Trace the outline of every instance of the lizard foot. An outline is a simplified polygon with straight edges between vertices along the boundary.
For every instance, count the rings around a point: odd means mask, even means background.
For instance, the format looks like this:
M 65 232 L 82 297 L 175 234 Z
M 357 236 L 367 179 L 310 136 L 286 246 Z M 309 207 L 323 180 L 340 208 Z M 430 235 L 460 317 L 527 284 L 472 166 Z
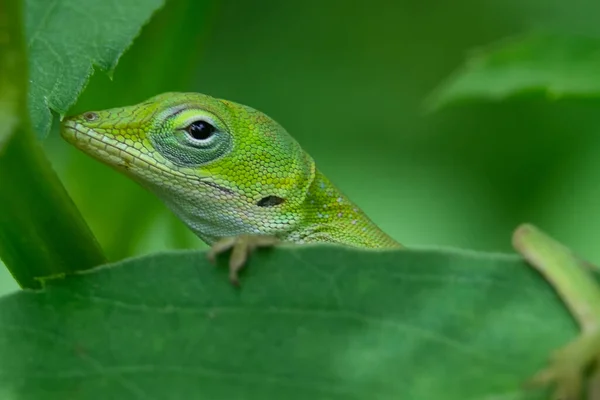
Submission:
M 221 254 L 231 249 L 232 251 L 229 261 L 229 280 L 234 285 L 239 286 L 239 280 L 238 273 L 245 265 L 251 252 L 260 247 L 271 247 L 281 242 L 279 239 L 273 236 L 263 235 L 239 235 L 241 236 L 226 237 L 219 240 L 212 245 L 207 255 L 210 262 L 214 263 L 217 255 Z
M 582 331 L 579 337 L 552 354 L 548 367 L 539 372 L 528 382 L 526 386 L 554 386 L 554 400 L 580 400 L 586 373 L 593 372 L 587 383 L 588 399 L 600 400 L 600 371 L 597 364 L 600 359 L 600 289 L 591 271 L 598 268 L 589 263 L 582 261 L 567 248 L 531 225 L 525 224 L 517 229 L 513 236 L 513 245 L 529 264 L 539 271 L 554 288 L 579 324 Z
M 583 378 L 588 370 L 600 357 L 600 332 L 584 333 L 576 339 L 557 351 L 552 355 L 548 366 L 544 369 L 540 371 L 526 383 L 526 386 L 545 386 L 554 385 L 553 399 L 558 400 L 576 400 L 580 399 L 583 385 Z M 600 375 L 596 372 L 589 382 L 589 388 L 588 399 L 600 399 L 597 389 L 600 384 Z

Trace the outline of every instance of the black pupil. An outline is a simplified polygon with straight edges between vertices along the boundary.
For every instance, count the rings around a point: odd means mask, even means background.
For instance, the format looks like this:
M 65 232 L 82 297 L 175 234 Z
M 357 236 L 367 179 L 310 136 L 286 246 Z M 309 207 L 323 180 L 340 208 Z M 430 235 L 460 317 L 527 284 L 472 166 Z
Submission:
M 196 121 L 189 126 L 187 130 L 191 137 L 197 140 L 205 140 L 209 138 L 215 131 L 215 127 L 208 123 L 204 121 Z

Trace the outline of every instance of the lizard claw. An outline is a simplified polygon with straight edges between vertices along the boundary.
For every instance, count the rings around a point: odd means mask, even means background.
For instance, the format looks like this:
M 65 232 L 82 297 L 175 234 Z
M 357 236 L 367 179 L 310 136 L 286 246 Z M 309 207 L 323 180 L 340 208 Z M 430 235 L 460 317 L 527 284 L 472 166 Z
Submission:
M 221 254 L 231 249 L 232 250 L 229 262 L 229 281 L 236 286 L 240 286 L 238 273 L 245 265 L 251 252 L 260 247 L 270 247 L 280 243 L 280 240 L 274 236 L 264 235 L 239 235 L 241 236 L 226 237 L 219 240 L 213 244 L 207 254 L 207 258 L 211 263 L 215 263 L 217 255 Z

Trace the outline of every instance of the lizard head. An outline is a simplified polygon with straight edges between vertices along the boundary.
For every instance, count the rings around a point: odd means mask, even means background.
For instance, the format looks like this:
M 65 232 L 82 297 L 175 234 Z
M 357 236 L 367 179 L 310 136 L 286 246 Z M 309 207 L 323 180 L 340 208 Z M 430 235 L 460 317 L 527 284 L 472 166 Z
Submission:
M 133 106 L 89 112 L 67 118 L 62 123 L 61 134 L 68 142 L 89 155 L 129 176 L 156 194 L 199 236 L 210 244 L 221 237 L 252 233 L 280 235 L 291 229 L 302 220 L 301 206 L 315 175 L 314 161 L 281 126 L 263 113 L 246 106 L 196 93 L 165 93 Z

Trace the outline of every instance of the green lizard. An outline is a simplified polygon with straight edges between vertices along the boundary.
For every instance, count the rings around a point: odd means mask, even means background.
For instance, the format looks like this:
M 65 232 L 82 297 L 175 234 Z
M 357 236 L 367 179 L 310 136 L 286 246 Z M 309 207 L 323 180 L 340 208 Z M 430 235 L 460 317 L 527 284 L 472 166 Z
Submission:
M 90 112 L 68 118 L 63 121 L 61 132 L 64 138 L 79 149 L 132 178 L 155 194 L 200 238 L 212 247 L 208 254 L 211 259 L 220 253 L 233 248 L 229 264 L 231 282 L 238 284 L 238 270 L 243 266 L 250 251 L 257 246 L 271 246 L 279 242 L 298 244 L 324 242 L 369 249 L 400 249 L 401 245 L 381 230 L 316 168 L 314 161 L 280 125 L 261 112 L 240 104 L 195 93 L 165 93 L 133 106 Z M 514 245 L 521 254 L 546 277 L 561 295 L 582 327 L 583 334 L 560 353 L 550 367 L 536 376 L 536 382 L 557 384 L 557 392 L 562 400 L 576 399 L 580 390 L 582 372 L 600 353 L 600 291 L 582 263 L 562 246 L 528 224 L 515 231 Z
M 190 93 L 166 93 L 134 106 L 87 113 L 64 120 L 62 136 L 80 149 L 124 173 L 157 195 L 195 234 L 212 247 L 209 257 L 233 247 L 230 263 L 231 282 L 238 283 L 237 272 L 242 266 L 249 251 L 255 246 L 269 246 L 279 241 L 302 243 L 328 242 L 367 248 L 401 248 L 399 244 L 381 230 L 322 174 L 316 169 L 314 161 L 282 127 L 264 114 L 246 106 L 200 94 Z

